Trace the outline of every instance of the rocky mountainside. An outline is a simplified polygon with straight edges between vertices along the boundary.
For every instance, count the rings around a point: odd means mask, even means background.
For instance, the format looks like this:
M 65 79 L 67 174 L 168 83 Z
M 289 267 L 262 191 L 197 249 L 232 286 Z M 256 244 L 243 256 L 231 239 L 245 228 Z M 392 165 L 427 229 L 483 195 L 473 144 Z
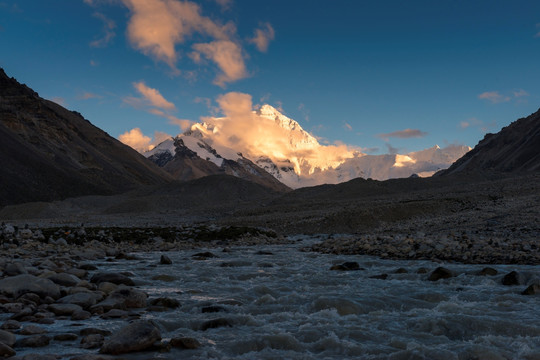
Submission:
M 488 134 L 477 144 L 475 148 L 457 161 L 449 168 L 439 175 L 447 175 L 460 173 L 483 172 L 488 172 L 522 173 L 529 172 L 540 171 L 540 110 L 525 118 L 518 119 L 495 134 Z
M 172 180 L 170 175 L 132 149 L 93 125 L 79 114 L 68 110 L 57 104 L 39 97 L 33 90 L 9 77 L 0 68 L 0 184 L 0 206 L 31 201 L 48 201 L 89 194 L 110 194 L 122 192 L 142 185 L 155 184 L 163 184 Z
M 450 146 L 443 148 L 436 146 L 420 151 L 407 154 L 367 155 L 345 146 L 328 146 L 322 145 L 295 121 L 282 114 L 270 105 L 263 106 L 242 119 L 244 132 L 231 132 L 231 123 L 235 119 L 219 118 L 207 118 L 205 122 L 193 125 L 191 129 L 173 139 L 168 139 L 144 155 L 174 175 L 178 180 L 189 180 L 212 174 L 223 173 L 240 177 L 279 190 L 280 186 L 275 180 L 291 188 L 296 188 L 326 184 L 336 184 L 360 177 L 381 180 L 406 177 L 416 174 L 420 176 L 429 176 L 438 171 L 446 168 L 471 149 L 466 146 Z

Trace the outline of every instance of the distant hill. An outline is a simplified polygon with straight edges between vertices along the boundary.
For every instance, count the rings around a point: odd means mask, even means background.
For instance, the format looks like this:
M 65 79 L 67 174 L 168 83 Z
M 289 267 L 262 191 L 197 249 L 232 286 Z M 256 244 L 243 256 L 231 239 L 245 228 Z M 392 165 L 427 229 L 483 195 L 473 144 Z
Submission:
M 30 88 L 9 77 L 0 68 L 0 206 L 31 201 L 49 201 L 90 194 L 111 194 L 123 192 L 142 185 L 163 184 L 171 181 L 171 176 L 134 150 L 115 139 L 86 120 L 78 113 L 70 111 L 55 103 L 41 98 Z
M 475 148 L 456 161 L 452 166 L 438 174 L 443 176 L 453 174 L 461 173 L 484 172 L 521 173 L 540 171 L 540 110 L 527 117 L 519 119 L 504 128 L 499 132 L 495 134 L 488 134 L 477 144 Z

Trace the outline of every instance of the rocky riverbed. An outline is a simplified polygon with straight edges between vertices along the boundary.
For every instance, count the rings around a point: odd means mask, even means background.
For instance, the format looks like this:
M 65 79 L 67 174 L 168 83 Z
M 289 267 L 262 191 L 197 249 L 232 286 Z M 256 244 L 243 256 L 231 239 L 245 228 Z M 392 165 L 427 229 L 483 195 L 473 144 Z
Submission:
M 517 351 L 515 347 L 456 344 L 457 338 L 472 336 L 458 324 L 450 325 L 452 316 L 471 318 L 472 313 L 452 315 L 453 293 L 464 295 L 454 301 L 481 303 L 488 294 L 497 294 L 492 306 L 499 308 L 496 301 L 523 307 L 522 319 L 530 316 L 528 308 L 533 309 L 540 293 L 540 275 L 530 265 L 514 270 L 503 265 L 468 268 L 450 261 L 538 264 L 538 252 L 532 243 L 529 253 L 522 245 L 491 242 L 490 248 L 480 248 L 460 236 L 430 243 L 429 236 L 360 238 L 351 236 L 283 237 L 271 231 L 256 228 L 195 225 L 172 228 L 30 228 L 3 224 L 2 229 L 2 250 L 0 260 L 0 356 L 16 359 L 65 359 L 78 360 L 119 359 L 234 358 L 341 358 L 345 357 L 386 358 L 390 354 L 401 354 L 399 358 L 421 353 L 432 358 L 458 359 L 451 354 L 464 354 L 502 358 Z M 434 336 L 422 352 L 397 335 L 404 331 L 380 325 L 381 331 L 396 335 L 388 346 L 368 337 L 362 341 L 347 329 L 358 322 L 354 317 L 369 316 L 369 323 L 401 311 L 426 312 L 436 305 L 439 313 L 449 311 L 449 319 L 433 326 L 431 316 L 417 315 L 428 330 L 412 328 L 421 334 L 410 341 L 422 341 L 424 330 Z M 520 355 L 513 358 L 535 359 L 540 353 L 532 348 L 540 344 L 540 328 L 523 320 L 513 344 L 523 342 Z M 481 336 L 514 336 L 501 330 L 488 330 L 497 316 L 515 316 L 494 314 L 495 319 L 476 319 Z M 412 284 L 410 300 L 380 285 L 381 280 L 395 287 Z M 292 320 L 307 324 L 315 319 L 312 328 L 295 332 Z M 378 260 L 360 253 L 391 259 L 421 259 L 406 263 Z M 380 292 L 380 309 L 373 305 L 369 291 Z M 444 283 L 427 294 L 421 289 L 429 283 Z M 429 349 L 442 344 L 444 357 Z M 452 341 L 439 343 L 441 334 Z M 331 257 L 313 251 L 339 254 Z M 361 293 L 349 292 L 357 286 Z M 320 329 L 320 321 L 329 323 Z M 246 292 L 242 298 L 232 296 Z

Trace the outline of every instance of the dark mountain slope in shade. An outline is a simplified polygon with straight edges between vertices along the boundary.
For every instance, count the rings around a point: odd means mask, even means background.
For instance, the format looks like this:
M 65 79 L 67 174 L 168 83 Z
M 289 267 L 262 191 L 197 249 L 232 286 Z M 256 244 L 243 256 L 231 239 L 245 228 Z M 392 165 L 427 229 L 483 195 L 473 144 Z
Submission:
M 171 180 L 171 176 L 138 153 L 93 125 L 78 113 L 69 111 L 57 104 L 39 97 L 37 93 L 8 76 L 0 68 L 0 185 L 0 206 L 31 201 L 48 201 L 90 194 L 111 194 L 123 192 L 142 185 L 163 184 Z
M 483 172 L 493 172 L 520 173 L 540 171 L 540 110 L 535 113 L 525 118 L 518 119 L 506 127 L 496 134 L 488 134 L 477 144 L 475 148 L 458 160 L 449 168 L 437 175 L 446 175 L 462 173 Z

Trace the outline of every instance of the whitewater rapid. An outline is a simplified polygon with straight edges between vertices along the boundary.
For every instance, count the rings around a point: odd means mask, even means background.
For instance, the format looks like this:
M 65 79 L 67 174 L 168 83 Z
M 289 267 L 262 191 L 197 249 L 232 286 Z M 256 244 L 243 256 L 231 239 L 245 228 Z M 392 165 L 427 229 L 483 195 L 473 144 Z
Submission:
M 166 253 L 173 265 L 159 265 L 160 252 L 137 254 L 137 261 L 98 262 L 99 271 L 130 272 L 139 287 L 153 298 L 163 296 L 180 300 L 180 308 L 163 312 L 141 312 L 142 318 L 156 320 L 164 339 L 181 336 L 196 338 L 204 346 L 195 350 L 172 349 L 170 353 L 145 353 L 122 356 L 128 359 L 432 359 L 540 359 L 540 295 L 526 296 L 520 294 L 526 286 L 503 286 L 500 281 L 506 273 L 515 270 L 525 275 L 529 282 L 539 281 L 540 273 L 538 267 L 522 265 L 494 265 L 498 276 L 479 276 L 475 274 L 486 266 L 451 263 L 442 264 L 426 261 L 382 260 L 375 257 L 331 255 L 300 251 L 319 239 L 297 236 L 293 244 L 256 247 L 243 246 Z M 427 281 L 428 273 L 416 273 L 421 267 L 430 271 L 441 265 L 455 272 L 458 276 L 433 282 Z M 121 320 L 91 320 L 85 324 L 114 331 L 126 323 Z M 330 271 L 330 267 L 347 261 L 357 261 L 362 269 L 357 271 Z M 204 321 L 225 318 L 233 326 L 199 330 Z M 203 251 L 212 252 L 216 257 L 197 261 L 192 255 Z M 203 314 L 202 307 L 215 306 L 224 311 Z M 62 353 L 68 352 L 59 345 L 51 351 Z M 52 326 L 63 332 L 61 320 Z M 370 277 L 388 273 L 385 280 Z M 408 272 L 395 273 L 400 267 Z

